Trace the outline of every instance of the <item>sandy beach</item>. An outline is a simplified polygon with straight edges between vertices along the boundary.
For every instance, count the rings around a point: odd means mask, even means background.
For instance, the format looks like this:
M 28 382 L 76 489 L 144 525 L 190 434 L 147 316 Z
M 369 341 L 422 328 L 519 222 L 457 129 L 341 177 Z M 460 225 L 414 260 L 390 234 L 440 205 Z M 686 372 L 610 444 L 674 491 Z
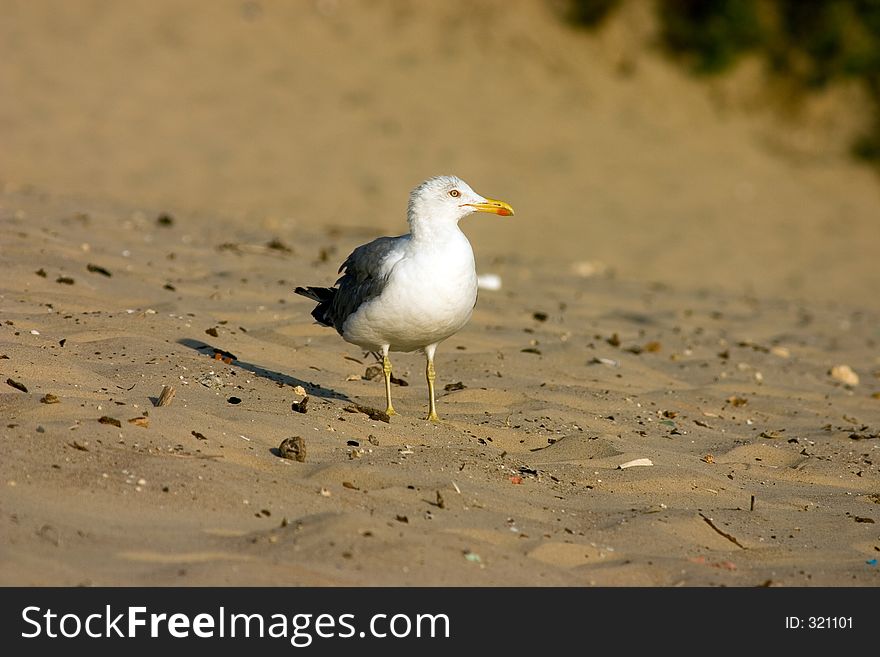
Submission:
M 0 446 L 0 585 L 81 585 L 878 586 L 880 550 L 880 176 L 848 158 L 844 138 L 863 117 L 838 113 L 849 91 L 812 104 L 798 118 L 743 110 L 752 94 L 746 73 L 727 81 L 699 82 L 632 37 L 653 29 L 637 2 L 598 35 L 566 26 L 553 3 L 217 2 L 125 4 L 6 1 L 0 35 Z M 478 273 L 498 275 L 501 289 L 483 289 L 469 326 L 439 346 L 436 362 L 441 424 L 427 423 L 424 360 L 420 354 L 394 354 L 396 415 L 387 422 L 362 411 L 385 406 L 374 358 L 312 321 L 309 301 L 291 293 L 296 285 L 331 285 L 346 254 L 375 236 L 404 233 L 407 194 L 422 178 L 455 172 L 481 193 L 512 203 L 514 217 L 474 215 L 461 223 L 476 253 Z M 281 441 L 298 436 L 306 447 L 303 461 L 280 457 Z M 164 386 L 175 388 L 170 404 L 157 405 Z

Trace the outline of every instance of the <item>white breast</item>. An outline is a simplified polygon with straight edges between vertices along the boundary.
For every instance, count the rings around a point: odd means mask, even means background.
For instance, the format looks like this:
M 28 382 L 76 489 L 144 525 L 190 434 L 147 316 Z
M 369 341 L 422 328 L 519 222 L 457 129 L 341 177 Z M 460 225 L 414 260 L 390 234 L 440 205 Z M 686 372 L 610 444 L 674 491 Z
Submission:
M 411 242 L 405 256 L 396 263 L 381 294 L 365 304 L 349 317 L 343 327 L 343 337 L 348 341 L 374 351 L 387 343 L 393 351 L 413 351 L 446 339 L 462 328 L 470 318 L 477 298 L 477 282 L 472 249 L 462 231 L 456 230 L 442 243 L 431 242 L 429 249 L 416 242 Z

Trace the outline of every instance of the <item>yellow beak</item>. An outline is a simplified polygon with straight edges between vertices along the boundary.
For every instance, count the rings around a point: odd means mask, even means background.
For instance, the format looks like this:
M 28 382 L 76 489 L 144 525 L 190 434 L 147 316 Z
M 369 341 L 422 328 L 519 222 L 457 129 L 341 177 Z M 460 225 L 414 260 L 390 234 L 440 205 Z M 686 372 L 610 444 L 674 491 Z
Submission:
M 515 214 L 513 209 L 507 202 L 487 198 L 484 202 L 463 204 L 472 207 L 478 212 L 493 213 L 502 216 L 510 216 Z

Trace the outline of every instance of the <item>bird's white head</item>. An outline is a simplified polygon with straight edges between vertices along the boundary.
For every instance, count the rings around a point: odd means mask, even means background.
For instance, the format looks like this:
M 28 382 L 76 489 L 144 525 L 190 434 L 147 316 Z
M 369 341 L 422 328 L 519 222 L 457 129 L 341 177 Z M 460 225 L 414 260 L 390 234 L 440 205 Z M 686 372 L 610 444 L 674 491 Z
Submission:
M 424 181 L 411 192 L 408 209 L 408 218 L 411 228 L 429 221 L 431 225 L 448 224 L 455 224 L 464 217 L 475 212 L 485 212 L 505 216 L 514 215 L 512 207 L 506 202 L 484 197 L 474 191 L 466 182 L 455 176 L 437 176 Z

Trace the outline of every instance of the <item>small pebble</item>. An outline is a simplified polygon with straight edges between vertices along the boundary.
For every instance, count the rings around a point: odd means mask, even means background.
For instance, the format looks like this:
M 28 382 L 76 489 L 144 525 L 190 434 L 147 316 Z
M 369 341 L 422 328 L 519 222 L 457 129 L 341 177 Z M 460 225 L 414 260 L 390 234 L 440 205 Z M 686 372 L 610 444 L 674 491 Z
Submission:
M 604 263 L 600 261 L 580 261 L 572 264 L 571 269 L 574 274 L 583 278 L 588 278 L 604 274 L 608 270 L 608 266 Z
M 6 384 L 22 392 L 28 393 L 27 387 L 23 384 L 10 378 L 6 379 Z
M 291 404 L 291 409 L 296 412 L 301 413 L 307 413 L 307 405 L 309 398 L 307 395 L 298 401 L 293 401 Z
M 833 366 L 829 372 L 831 377 L 849 386 L 855 386 L 859 384 L 859 376 L 853 371 L 851 367 L 845 364 Z
M 278 449 L 279 453 L 282 458 L 304 462 L 306 458 L 306 445 L 304 439 L 300 436 L 283 439 Z

